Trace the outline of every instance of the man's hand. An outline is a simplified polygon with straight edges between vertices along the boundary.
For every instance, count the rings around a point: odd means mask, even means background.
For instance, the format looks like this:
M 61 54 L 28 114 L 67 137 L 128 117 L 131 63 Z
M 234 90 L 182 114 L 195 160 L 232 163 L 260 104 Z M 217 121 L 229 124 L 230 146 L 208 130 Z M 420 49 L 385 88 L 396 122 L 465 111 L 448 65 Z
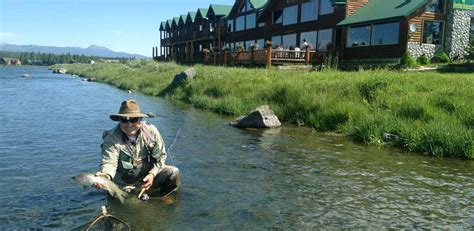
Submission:
M 110 180 L 110 178 L 108 174 L 100 172 L 98 172 L 94 175 L 100 177 L 103 177 Z M 104 189 L 104 186 L 99 183 L 96 182 L 91 185 L 97 189 Z
M 144 184 L 141 186 L 146 190 L 147 190 L 152 186 L 154 179 L 154 175 L 150 173 L 149 174 L 145 176 L 143 180 Z

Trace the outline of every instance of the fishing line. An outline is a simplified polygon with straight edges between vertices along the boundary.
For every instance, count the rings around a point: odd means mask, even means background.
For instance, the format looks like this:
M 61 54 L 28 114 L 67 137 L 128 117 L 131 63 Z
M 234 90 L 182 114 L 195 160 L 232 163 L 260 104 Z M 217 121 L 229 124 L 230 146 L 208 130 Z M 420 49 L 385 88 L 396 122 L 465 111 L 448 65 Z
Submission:
M 172 166 L 176 166 L 173 160 L 172 155 L 170 151 L 173 146 L 174 145 L 176 141 L 178 136 L 181 129 L 181 126 L 176 133 L 174 139 L 173 139 L 171 144 L 169 145 L 168 146 L 167 152 L 170 158 L 172 165 Z

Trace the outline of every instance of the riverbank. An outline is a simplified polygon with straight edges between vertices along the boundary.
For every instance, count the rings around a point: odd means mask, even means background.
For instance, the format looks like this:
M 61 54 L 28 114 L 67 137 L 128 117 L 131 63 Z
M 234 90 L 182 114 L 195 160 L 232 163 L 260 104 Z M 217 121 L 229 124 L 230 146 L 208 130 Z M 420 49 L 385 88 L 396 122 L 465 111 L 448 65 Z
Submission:
M 398 147 L 408 151 L 435 156 L 456 157 L 470 159 L 474 158 L 473 130 L 474 126 L 474 94 L 472 90 L 474 83 L 473 74 L 428 72 L 422 73 L 412 73 L 382 70 L 376 70 L 352 72 L 329 71 L 315 72 L 291 72 L 263 69 L 230 68 L 196 65 L 197 74 L 195 79 L 179 87 L 169 87 L 174 75 L 187 67 L 170 63 L 160 63 L 136 60 L 123 64 L 97 63 L 92 65 L 86 64 L 74 64 L 56 65 L 55 68 L 64 67 L 69 73 L 84 77 L 93 78 L 100 82 L 111 84 L 125 90 L 139 91 L 148 95 L 161 96 L 185 101 L 197 107 L 228 115 L 241 115 L 262 104 L 269 104 L 281 121 L 313 128 L 321 132 L 334 132 L 344 134 L 355 141 L 373 145 Z

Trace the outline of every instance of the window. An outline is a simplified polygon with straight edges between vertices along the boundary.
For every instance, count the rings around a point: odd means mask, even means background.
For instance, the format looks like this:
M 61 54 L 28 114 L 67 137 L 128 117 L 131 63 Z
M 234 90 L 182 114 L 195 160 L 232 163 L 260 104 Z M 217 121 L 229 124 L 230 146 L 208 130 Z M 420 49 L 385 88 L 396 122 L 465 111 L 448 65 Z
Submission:
M 245 16 L 241 16 L 236 19 L 235 31 L 241 31 L 245 29 Z
M 284 8 L 283 13 L 283 25 L 289 25 L 297 23 L 298 7 L 298 5 L 293 5 L 295 6 L 292 6 Z
M 246 8 L 246 2 L 244 2 L 244 3 L 239 10 L 240 14 L 241 13 L 245 12 Z
M 283 45 L 285 49 L 290 49 L 290 47 L 294 48 L 296 45 L 296 34 L 290 34 L 286 35 L 283 35 L 282 37 Z
M 280 45 L 283 45 L 282 40 L 282 36 L 273 36 L 272 39 L 273 46 L 276 47 Z
M 245 7 L 246 11 L 251 11 L 253 9 L 252 5 L 249 0 L 246 0 L 246 9 Z
M 308 32 L 302 32 L 300 35 L 300 45 L 301 49 L 305 49 L 304 45 L 304 41 L 303 40 L 305 39 L 307 43 L 310 47 L 311 50 L 315 50 L 316 48 L 317 35 L 317 31 L 310 31 Z
M 233 32 L 233 20 L 228 20 L 227 25 L 227 32 Z
M 349 31 L 347 41 L 347 47 L 349 47 L 368 46 L 370 43 L 370 32 L 371 28 L 370 24 L 365 26 L 355 27 L 349 27 Z
M 245 43 L 243 42 L 236 42 L 235 49 L 245 49 Z
M 213 23 L 209 23 L 209 31 L 212 32 L 214 31 L 214 28 Z
M 283 17 L 282 18 L 283 12 L 282 10 L 275 10 L 277 11 L 273 11 L 273 24 L 275 24 L 282 23 Z
M 326 51 L 328 47 L 328 45 L 332 44 L 332 29 L 326 29 L 324 30 L 320 30 L 318 33 L 318 45 L 317 49 L 321 51 Z
M 329 14 L 334 12 L 334 9 L 332 5 L 331 0 L 321 0 L 320 11 L 320 15 L 322 15 Z
M 373 26 L 372 33 L 372 40 L 371 45 L 383 45 L 394 44 L 398 44 L 399 30 L 399 22 L 391 22 L 393 23 L 376 24 Z
M 432 44 L 442 44 L 443 30 L 443 22 L 437 21 L 424 21 L 423 32 L 423 37 L 422 39 L 423 43 Z
M 445 0 L 432 0 L 432 2 L 428 4 L 426 8 L 426 12 L 437 13 L 444 13 Z
M 254 13 L 252 14 L 250 14 L 246 15 L 246 29 L 251 29 L 255 28 L 256 24 L 256 14 Z
M 304 3 L 301 6 L 301 22 L 304 22 L 316 20 L 318 19 L 318 13 L 317 15 L 318 9 L 318 0 L 312 0 L 312 1 Z
M 256 39 L 256 44 L 258 44 L 258 49 L 261 49 L 265 47 L 264 44 L 264 39 L 258 39 L 257 41 Z
M 254 40 L 248 40 L 250 41 L 246 41 L 245 44 L 245 49 L 247 50 L 251 50 L 251 46 L 256 43 L 255 42 Z
M 258 25 L 258 27 L 264 27 L 265 26 L 265 22 L 259 22 Z M 260 13 L 257 13 L 257 20 L 259 18 L 262 12 L 258 12 Z

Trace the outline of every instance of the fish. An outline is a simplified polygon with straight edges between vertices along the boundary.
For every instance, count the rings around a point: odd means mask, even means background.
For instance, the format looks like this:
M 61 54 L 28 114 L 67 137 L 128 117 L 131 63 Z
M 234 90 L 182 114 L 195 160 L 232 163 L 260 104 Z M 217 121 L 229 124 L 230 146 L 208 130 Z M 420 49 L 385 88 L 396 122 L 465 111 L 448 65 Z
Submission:
M 98 176 L 93 173 L 82 173 L 71 178 L 75 180 L 75 181 L 86 188 L 88 187 L 92 187 L 94 183 L 97 183 L 103 186 L 101 187 L 106 190 L 110 195 L 119 199 L 122 204 L 125 202 L 125 198 L 128 197 L 128 193 L 122 190 L 112 181 L 103 176 Z

